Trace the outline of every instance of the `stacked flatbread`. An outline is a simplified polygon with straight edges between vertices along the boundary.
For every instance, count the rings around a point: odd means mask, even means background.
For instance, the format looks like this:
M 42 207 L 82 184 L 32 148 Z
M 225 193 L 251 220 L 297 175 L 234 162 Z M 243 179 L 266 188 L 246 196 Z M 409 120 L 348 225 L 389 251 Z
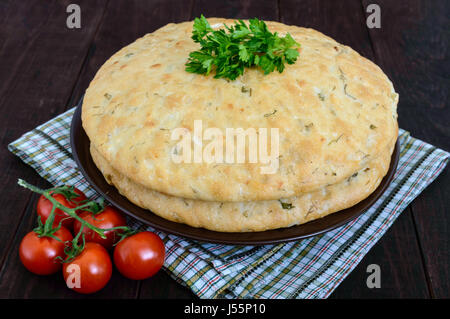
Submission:
M 107 181 L 132 202 L 164 218 L 196 227 L 225 232 L 261 231 L 301 224 L 352 206 L 369 196 L 377 187 L 388 170 L 398 131 L 396 106 L 399 99 L 392 84 L 380 68 L 351 49 L 314 30 L 267 21 L 269 30 L 283 35 L 288 32 L 301 44 L 299 58 L 295 64 L 286 66 L 284 72 L 265 75 L 257 68 L 246 69 L 243 75 L 234 81 L 185 72 L 185 65 L 189 53 L 200 48 L 191 38 L 193 22 L 167 25 L 118 51 L 101 67 L 85 94 L 82 111 L 83 126 L 91 142 L 91 155 Z M 227 128 L 279 128 L 278 170 L 270 174 L 263 174 L 261 169 L 266 163 L 207 163 L 175 163 L 172 155 L 179 141 L 173 139 L 171 133 L 177 127 L 193 132 L 195 120 L 201 120 L 203 129 L 217 128 L 225 132 Z M 208 21 L 215 28 L 233 24 L 233 20 L 212 18 Z

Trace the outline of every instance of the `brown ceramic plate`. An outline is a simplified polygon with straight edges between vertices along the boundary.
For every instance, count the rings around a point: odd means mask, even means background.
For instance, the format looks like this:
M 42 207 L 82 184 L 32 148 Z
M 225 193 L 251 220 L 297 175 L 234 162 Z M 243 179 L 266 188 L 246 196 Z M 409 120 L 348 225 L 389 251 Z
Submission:
M 82 126 L 81 117 L 81 107 L 82 101 L 80 101 L 74 114 L 71 126 L 71 145 L 74 158 L 84 176 L 93 187 L 108 201 L 129 215 L 157 229 L 173 234 L 201 241 L 228 244 L 254 245 L 269 244 L 298 240 L 329 231 L 346 223 L 363 213 L 381 196 L 391 182 L 397 167 L 399 156 L 399 145 L 397 141 L 392 157 L 389 170 L 379 186 L 368 198 L 351 207 L 313 221 L 301 225 L 278 229 L 259 232 L 233 233 L 211 231 L 201 228 L 197 228 L 163 219 L 150 211 L 135 205 L 119 193 L 116 188 L 108 184 L 92 160 L 89 149 L 90 142 Z

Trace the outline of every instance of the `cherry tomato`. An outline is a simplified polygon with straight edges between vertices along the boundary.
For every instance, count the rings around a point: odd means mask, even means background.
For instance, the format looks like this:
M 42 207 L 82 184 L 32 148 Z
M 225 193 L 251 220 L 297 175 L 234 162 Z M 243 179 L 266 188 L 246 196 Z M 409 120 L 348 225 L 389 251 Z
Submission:
M 73 208 L 79 205 L 81 201 L 88 199 L 83 192 L 76 188 L 73 189 L 80 196 L 73 198 L 70 202 L 64 195 L 57 193 L 51 195 L 57 201 L 64 206 L 69 208 Z M 42 223 L 45 223 L 51 212 L 53 205 L 48 199 L 41 195 L 38 201 L 37 206 L 37 214 L 40 216 Z M 61 220 L 68 217 L 67 213 L 66 213 L 59 209 L 55 209 L 55 217 L 53 227 L 58 226 Z M 72 230 L 73 222 L 73 218 L 69 218 L 62 221 L 62 226 Z
M 149 278 L 158 272 L 164 263 L 165 253 L 165 249 L 164 244 L 160 237 L 154 233 L 147 231 L 141 232 L 126 238 L 119 242 L 115 248 L 113 256 L 114 263 L 121 274 L 130 279 L 139 280 Z
M 111 206 L 106 206 L 102 212 L 94 215 L 90 212 L 84 212 L 79 215 L 85 221 L 94 226 L 99 228 L 104 229 L 112 228 L 120 226 L 126 226 L 126 220 L 122 212 Z M 118 239 L 117 232 L 120 232 L 120 230 L 113 230 L 105 232 L 106 238 L 101 238 L 100 235 L 91 229 L 85 226 L 82 231 L 84 233 L 86 242 L 95 242 L 100 244 L 106 248 L 106 249 L 110 249 L 113 245 Z M 81 228 L 82 224 L 77 220 L 75 220 L 74 225 L 74 233 L 78 234 Z
M 105 248 L 98 243 L 88 242 L 81 253 L 70 262 L 63 265 L 63 276 L 66 283 L 69 288 L 80 293 L 87 294 L 93 293 L 100 290 L 107 284 L 111 277 L 112 273 L 112 265 L 110 257 Z
M 19 248 L 19 255 L 23 264 L 29 271 L 39 275 L 47 275 L 52 274 L 60 270 L 62 266 L 60 261 L 54 259 L 59 256 L 63 259 L 65 257 L 64 250 L 66 241 L 72 241 L 73 237 L 69 230 L 64 227 L 59 228 L 53 235 L 61 240 L 61 242 L 51 237 L 40 237 L 33 231 L 29 232 L 23 239 Z

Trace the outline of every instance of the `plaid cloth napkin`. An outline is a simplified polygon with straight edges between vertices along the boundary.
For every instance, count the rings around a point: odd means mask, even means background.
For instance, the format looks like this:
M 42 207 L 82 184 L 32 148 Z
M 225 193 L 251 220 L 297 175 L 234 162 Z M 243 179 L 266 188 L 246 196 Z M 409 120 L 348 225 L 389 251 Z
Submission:
M 164 268 L 176 281 L 188 287 L 201 298 L 326 298 L 356 266 L 370 249 L 383 235 L 403 210 L 437 177 L 447 164 L 450 154 L 433 146 L 412 137 L 405 130 L 400 130 L 399 136 L 401 147 L 401 152 L 398 168 L 393 181 L 382 197 L 366 212 L 347 224 L 327 233 L 299 241 L 281 244 L 257 246 L 239 246 L 204 243 L 156 231 L 165 242 L 167 255 Z M 8 146 L 9 150 L 35 169 L 44 178 L 55 185 L 66 184 L 74 185 L 84 191 L 88 197 L 94 198 L 99 197 L 81 174 L 71 156 L 70 139 L 70 128 L 74 107 L 66 112 L 29 132 Z M 132 226 L 143 228 L 148 228 L 134 220 L 130 220 Z

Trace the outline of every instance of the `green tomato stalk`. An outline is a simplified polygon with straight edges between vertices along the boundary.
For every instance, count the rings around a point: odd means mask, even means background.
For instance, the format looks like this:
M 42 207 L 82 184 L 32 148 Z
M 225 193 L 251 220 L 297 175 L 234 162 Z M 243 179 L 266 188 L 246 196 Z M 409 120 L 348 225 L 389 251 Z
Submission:
M 81 224 L 80 230 L 73 240 L 71 244 L 66 247 L 65 252 L 67 257 L 63 262 L 71 262 L 77 255 L 83 251 L 85 244 L 85 239 L 82 233 L 84 227 L 89 228 L 98 234 L 102 238 L 106 238 L 105 232 L 109 231 L 122 230 L 125 234 L 129 234 L 133 232 L 133 230 L 126 226 L 121 226 L 104 229 L 99 228 L 89 223 L 80 217 L 76 212 L 80 210 L 92 212 L 95 215 L 104 210 L 103 198 L 100 203 L 87 200 L 82 202 L 76 207 L 70 208 L 63 205 L 53 198 L 52 194 L 57 193 L 63 194 L 67 198 L 70 200 L 74 197 L 79 196 L 73 191 L 73 187 L 65 186 L 55 187 L 45 190 L 30 184 L 19 178 L 18 183 L 19 185 L 43 196 L 53 204 L 51 212 L 44 225 L 39 217 L 38 220 L 38 227 L 33 230 L 40 236 L 38 237 L 50 237 L 59 241 L 61 240 L 53 235 L 55 232 L 61 228 L 62 219 L 57 227 L 53 227 L 54 218 L 56 208 L 64 211 L 69 217 L 66 218 L 73 218 L 80 222 Z M 80 236 L 83 243 L 79 244 Z

